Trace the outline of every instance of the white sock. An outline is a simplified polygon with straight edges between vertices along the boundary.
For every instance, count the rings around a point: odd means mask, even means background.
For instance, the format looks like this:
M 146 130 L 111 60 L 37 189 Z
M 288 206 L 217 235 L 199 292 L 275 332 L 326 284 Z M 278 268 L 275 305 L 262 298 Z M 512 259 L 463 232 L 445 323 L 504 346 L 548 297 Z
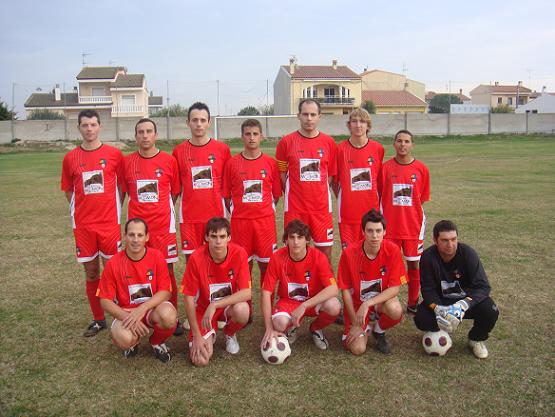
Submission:
M 381 328 L 378 321 L 377 320 L 374 326 L 374 332 L 380 334 L 386 333 L 385 332 L 385 331 L 381 329 Z

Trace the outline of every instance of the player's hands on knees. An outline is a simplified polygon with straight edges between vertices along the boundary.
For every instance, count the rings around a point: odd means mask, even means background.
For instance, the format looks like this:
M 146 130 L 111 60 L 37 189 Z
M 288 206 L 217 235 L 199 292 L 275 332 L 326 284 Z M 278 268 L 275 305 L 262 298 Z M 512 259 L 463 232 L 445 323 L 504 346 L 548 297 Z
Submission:
M 355 317 L 355 321 L 354 325 L 359 328 L 360 328 L 361 330 L 364 325 L 367 314 L 368 314 L 369 306 L 367 302 L 363 302 L 356 313 Z
M 356 325 L 352 325 L 346 340 L 346 344 L 349 345 L 352 343 L 365 335 L 365 333 L 361 326 Z
M 200 360 L 204 360 L 208 359 L 209 354 L 208 345 L 208 340 L 201 336 L 197 337 L 193 337 L 191 349 L 191 358 L 193 362 L 199 362 Z
M 279 332 L 272 328 L 268 328 L 270 329 L 266 329 L 265 333 L 261 342 L 261 348 L 264 349 L 268 347 L 270 345 L 272 338 L 277 338 L 280 336 L 284 336 L 283 332 Z
M 132 330 L 131 328 L 132 333 L 137 336 L 139 337 L 143 337 L 148 335 L 150 331 L 148 327 L 141 321 L 137 322 Z
M 210 303 L 207 308 L 203 316 L 202 321 L 202 328 L 205 330 L 210 330 L 212 327 L 212 319 L 215 313 L 216 309 L 215 305 L 212 303 Z
M 301 303 L 291 314 L 292 323 L 293 327 L 298 327 L 300 326 L 300 322 L 306 311 L 306 307 L 305 307 L 304 303 Z

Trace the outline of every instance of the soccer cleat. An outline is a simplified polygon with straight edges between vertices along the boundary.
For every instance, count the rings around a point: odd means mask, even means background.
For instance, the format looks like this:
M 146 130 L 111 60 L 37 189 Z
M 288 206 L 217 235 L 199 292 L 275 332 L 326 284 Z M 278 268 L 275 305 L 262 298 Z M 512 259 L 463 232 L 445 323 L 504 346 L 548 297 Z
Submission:
M 177 324 L 177 326 L 173 334 L 174 336 L 178 337 L 184 334 L 184 328 L 181 322 L 178 319 Z
M 344 321 L 343 310 L 341 310 L 341 312 L 336 318 L 334 322 L 336 324 L 340 325 L 344 325 Z
M 231 336 L 227 335 L 225 335 L 225 341 L 226 351 L 231 354 L 234 355 L 239 353 L 240 349 L 240 347 L 238 343 L 236 335 Z
M 134 346 L 130 347 L 130 348 L 123 351 L 123 356 L 128 359 L 133 357 L 137 355 L 139 350 L 139 345 L 137 344 Z
M 415 316 L 417 312 L 417 306 L 416 304 L 414 305 L 407 305 L 406 309 L 406 313 Z
M 94 336 L 101 331 L 101 330 L 106 329 L 106 320 L 93 320 L 86 329 L 83 334 L 84 337 L 90 337 Z
M 329 345 L 328 341 L 324 335 L 322 330 L 320 329 L 321 330 L 311 331 L 312 335 L 313 341 L 316 347 L 321 350 L 325 350 L 328 349 Z
M 291 327 L 293 328 L 289 328 L 286 332 L 286 336 L 290 345 L 294 343 L 296 340 L 298 336 L 298 327 Z
M 469 347 L 471 348 L 473 353 L 476 358 L 481 359 L 486 359 L 488 356 L 488 351 L 484 341 L 474 341 L 469 339 L 468 342 Z
M 387 341 L 385 333 L 378 333 L 374 331 L 372 333 L 374 337 L 376 340 L 376 349 L 380 352 L 384 354 L 389 354 L 391 353 L 391 349 L 388 341 Z
M 171 355 L 165 343 L 162 343 L 158 345 L 152 345 L 154 356 L 162 362 L 165 363 L 169 362 L 171 359 Z

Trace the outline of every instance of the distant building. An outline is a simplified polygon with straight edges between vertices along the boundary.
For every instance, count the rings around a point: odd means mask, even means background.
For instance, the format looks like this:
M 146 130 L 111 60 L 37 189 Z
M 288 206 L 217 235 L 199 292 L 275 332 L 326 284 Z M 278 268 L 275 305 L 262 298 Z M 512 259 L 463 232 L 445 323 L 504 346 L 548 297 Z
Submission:
M 406 91 L 390 91 L 363 90 L 362 97 L 363 102 L 372 101 L 376 107 L 376 113 L 425 113 L 428 105 L 421 99 Z
M 408 78 L 405 75 L 376 69 L 370 71 L 366 70 L 361 74 L 362 82 L 362 89 L 372 91 L 405 91 L 418 98 L 423 101 L 425 97 L 425 84 Z
M 506 105 L 514 109 L 517 107 L 517 100 L 519 106 L 527 103 L 532 92 L 529 88 L 523 86 L 520 80 L 517 85 L 501 85 L 497 82 L 492 85 L 480 85 L 470 91 L 471 100 L 472 104 L 487 105 L 494 108 L 500 105 Z
M 435 96 L 441 94 L 450 94 L 454 96 L 456 96 L 461 100 L 462 104 L 469 104 L 471 103 L 471 99 L 467 96 L 462 93 L 462 88 L 461 90 L 460 88 L 458 93 L 451 93 L 447 92 L 437 93 L 433 91 L 428 91 L 425 96 L 425 100 L 428 105 Z
M 361 105 L 362 88 L 361 83 L 361 77 L 356 73 L 346 66 L 337 65 L 337 60 L 333 60 L 331 66 L 312 66 L 298 65 L 295 59 L 291 59 L 289 65 L 280 66 L 274 84 L 274 114 L 279 115 L 298 114 L 298 103 L 305 98 L 312 98 L 320 103 L 323 114 L 348 114 L 352 109 Z
M 515 109 L 515 113 L 555 113 L 555 93 L 550 93 L 544 92 L 536 98 L 523 105 L 522 105 Z
M 144 74 L 128 74 L 126 67 L 83 67 L 76 77 L 78 84 L 71 93 L 62 93 L 58 85 L 49 93 L 32 93 L 24 105 L 28 116 L 32 111 L 47 109 L 63 115 L 69 119 L 76 119 L 79 112 L 84 109 L 94 109 L 98 111 L 102 119 L 113 117 L 133 117 L 137 118 L 146 117 L 149 113 L 148 93 Z
M 154 96 L 152 92 L 151 91 L 148 97 L 148 112 L 149 116 L 151 116 L 155 113 L 162 110 L 163 108 L 163 97 L 161 96 Z

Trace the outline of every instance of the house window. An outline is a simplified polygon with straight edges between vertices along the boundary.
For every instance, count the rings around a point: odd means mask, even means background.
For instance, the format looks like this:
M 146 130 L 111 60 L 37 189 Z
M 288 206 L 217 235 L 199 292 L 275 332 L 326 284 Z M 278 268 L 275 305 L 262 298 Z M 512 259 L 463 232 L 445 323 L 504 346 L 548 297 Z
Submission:
M 303 98 L 312 98 L 317 97 L 316 91 L 318 91 L 312 86 L 310 87 L 305 88 L 307 89 L 303 89 Z
M 497 100 L 497 104 L 502 104 L 502 97 L 498 97 Z
M 131 105 L 135 105 L 135 95 L 122 95 L 121 98 L 121 105 L 124 106 Z
M 508 97 L 507 102 L 508 105 L 513 105 L 513 99 L 512 97 Z
M 105 91 L 104 87 L 92 87 L 92 93 L 91 91 L 92 96 L 105 96 Z
M 335 88 L 331 87 L 326 87 L 328 88 L 324 88 L 324 96 L 327 97 L 331 97 L 335 96 Z
M 344 97 L 349 97 L 350 95 L 350 91 L 349 89 L 345 87 L 341 87 L 342 91 L 341 89 L 342 93 L 341 96 Z

